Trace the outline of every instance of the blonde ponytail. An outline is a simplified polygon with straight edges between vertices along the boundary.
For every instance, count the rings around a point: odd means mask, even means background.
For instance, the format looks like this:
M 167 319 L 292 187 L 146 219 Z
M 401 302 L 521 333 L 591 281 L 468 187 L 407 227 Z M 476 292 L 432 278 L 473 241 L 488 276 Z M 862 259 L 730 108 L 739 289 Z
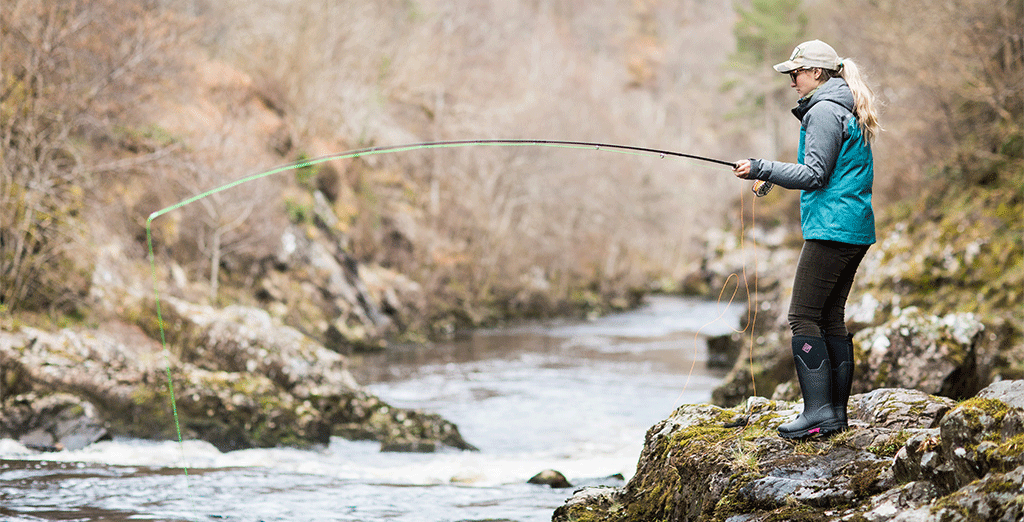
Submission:
M 862 131 L 868 142 L 872 141 L 881 129 L 878 118 L 877 103 L 873 92 L 860 73 L 856 64 L 850 59 L 842 59 L 838 75 L 845 80 L 853 94 L 855 106 L 853 111 L 857 118 Z

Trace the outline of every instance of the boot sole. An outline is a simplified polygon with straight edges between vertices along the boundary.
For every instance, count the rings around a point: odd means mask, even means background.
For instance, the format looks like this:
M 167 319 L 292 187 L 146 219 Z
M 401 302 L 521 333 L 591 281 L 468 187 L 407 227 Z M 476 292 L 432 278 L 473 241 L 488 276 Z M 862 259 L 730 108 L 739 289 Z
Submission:
M 830 436 L 845 431 L 841 426 L 816 426 L 815 427 L 789 432 L 777 430 L 780 436 L 787 439 L 799 439 L 823 437 Z

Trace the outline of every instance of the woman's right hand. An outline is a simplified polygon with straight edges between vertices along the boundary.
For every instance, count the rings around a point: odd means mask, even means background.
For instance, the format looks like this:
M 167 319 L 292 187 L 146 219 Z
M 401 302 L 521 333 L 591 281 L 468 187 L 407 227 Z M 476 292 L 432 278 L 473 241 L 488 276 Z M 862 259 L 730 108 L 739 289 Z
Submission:
M 745 179 L 751 179 L 747 176 L 749 176 L 751 171 L 751 163 L 749 159 L 745 159 L 743 160 L 737 161 L 734 165 L 733 171 L 738 178 Z

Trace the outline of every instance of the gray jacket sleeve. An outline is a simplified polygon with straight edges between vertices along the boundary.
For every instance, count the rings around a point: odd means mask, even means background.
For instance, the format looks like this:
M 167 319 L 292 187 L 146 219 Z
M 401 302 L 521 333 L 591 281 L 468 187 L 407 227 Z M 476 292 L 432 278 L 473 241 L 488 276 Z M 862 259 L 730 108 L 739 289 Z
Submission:
M 802 124 L 805 129 L 804 164 L 790 163 L 760 159 L 751 159 L 751 178 L 768 181 L 788 189 L 807 190 L 816 190 L 827 186 L 831 175 L 835 167 L 844 137 L 846 115 L 849 113 L 836 103 L 819 102 L 805 114 Z

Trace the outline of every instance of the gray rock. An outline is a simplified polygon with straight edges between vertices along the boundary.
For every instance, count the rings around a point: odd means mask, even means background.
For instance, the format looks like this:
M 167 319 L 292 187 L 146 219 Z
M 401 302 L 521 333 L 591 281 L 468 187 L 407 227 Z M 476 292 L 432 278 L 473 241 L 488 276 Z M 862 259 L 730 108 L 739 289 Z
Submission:
M 1017 521 L 1024 513 L 1021 491 L 1024 468 L 1024 410 L 1008 406 L 1017 402 L 1019 387 L 1012 383 L 992 387 L 980 396 L 958 404 L 949 399 L 906 389 L 883 389 L 851 398 L 857 419 L 852 430 L 827 440 L 787 441 L 775 434 L 775 428 L 795 412 L 793 403 L 752 398 L 736 408 L 724 409 L 707 405 L 685 405 L 648 431 L 636 474 L 624 487 L 580 490 L 556 511 L 552 521 L 591 520 L 619 521 L 650 520 L 722 520 L 741 522 L 784 520 L 939 522 L 965 520 Z M 745 425 L 729 424 L 730 418 L 746 417 Z
M 552 488 L 569 488 L 573 486 L 561 472 L 549 469 L 536 474 L 527 481 L 530 484 L 546 485 Z
M 54 393 L 43 396 L 31 392 L 8 398 L 5 402 L 3 409 L 0 413 L 0 433 L 16 439 L 27 447 L 43 451 L 76 450 L 108 437 L 108 432 L 94 405 L 87 401 L 67 393 Z
M 1012 381 L 1006 380 L 1002 380 L 991 384 L 977 394 L 977 398 L 989 398 L 999 400 L 1014 408 L 1024 409 L 1024 380 L 1016 380 Z
M 864 421 L 873 426 L 899 430 L 909 428 L 930 428 L 937 427 L 940 420 L 956 403 L 951 399 L 933 396 L 917 390 L 894 388 L 884 388 L 851 397 L 849 414 L 851 418 Z
M 711 336 L 707 339 L 708 360 L 706 365 L 710 368 L 731 368 L 735 363 L 742 351 L 744 343 L 742 335 L 737 333 L 732 333 L 723 335 Z
M 29 328 L 14 333 L 0 332 L 0 369 L 4 377 L 0 391 L 0 436 L 29 436 L 36 446 L 81 447 L 109 434 L 156 439 L 175 439 L 178 423 L 185 437 L 208 441 L 223 451 L 253 447 L 325 445 L 331 436 L 380 441 L 388 451 L 422 451 L 444 446 L 467 450 L 477 449 L 463 439 L 455 425 L 437 415 L 391 407 L 359 386 L 348 371 L 345 357 L 320 345 L 259 309 L 234 306 L 219 310 L 166 297 L 162 305 L 169 350 L 133 327 L 105 325 L 105 331 L 67 329 L 52 333 Z M 168 406 L 167 367 L 173 368 L 177 423 Z M 48 397 L 70 397 L 59 412 L 47 406 Z M 68 415 L 72 406 L 91 413 L 85 416 Z
M 932 483 L 925 481 L 916 481 L 907 483 L 887 491 L 872 498 L 868 505 L 868 509 L 860 513 L 868 522 L 928 522 L 933 520 L 931 511 L 931 503 L 942 495 Z
M 1002 522 L 1017 522 L 1024 519 L 1024 465 L 1006 473 L 989 473 L 982 478 L 967 485 L 945 498 L 943 505 L 936 510 L 931 520 L 958 522 L 964 522 L 980 520 Z
M 915 389 L 930 394 L 956 398 L 972 397 L 982 386 L 978 375 L 975 348 L 984 326 L 973 314 L 951 314 L 941 317 L 924 314 L 918 308 L 911 307 L 901 311 L 894 319 L 880 326 L 861 331 L 855 337 L 855 345 L 859 348 L 855 377 L 854 390 L 868 390 L 885 387 Z

